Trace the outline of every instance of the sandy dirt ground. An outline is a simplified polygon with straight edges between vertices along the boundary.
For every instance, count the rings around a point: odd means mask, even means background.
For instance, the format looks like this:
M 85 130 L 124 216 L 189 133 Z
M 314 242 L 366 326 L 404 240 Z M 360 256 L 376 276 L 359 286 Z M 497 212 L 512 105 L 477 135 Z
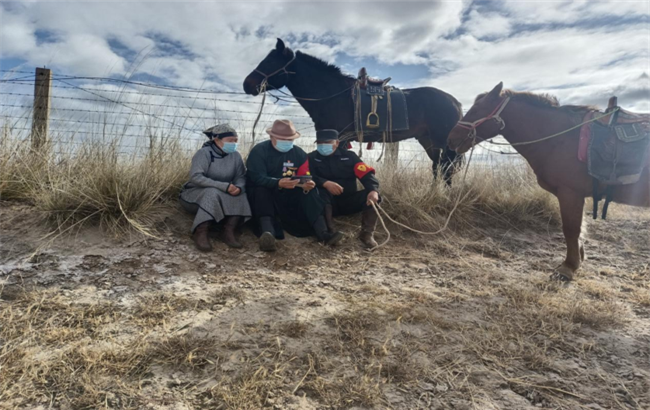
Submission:
M 560 227 L 550 224 L 522 230 L 504 223 L 462 232 L 450 231 L 435 238 L 420 236 L 392 227 L 393 239 L 386 247 L 371 253 L 363 250 L 356 239 L 358 219 L 348 218 L 337 221 L 348 238 L 335 251 L 307 239 L 287 238 L 273 255 L 258 251 L 255 237 L 248 231 L 242 232 L 243 250 L 230 250 L 214 236 L 214 252 L 204 254 L 195 250 L 188 233 L 191 218 L 171 212 L 157 239 L 138 237 L 111 239 L 95 228 L 86 228 L 48 242 L 42 240 L 48 229 L 28 207 L 3 202 L 0 209 L 0 409 L 38 409 L 127 408 L 156 409 L 337 409 L 650 409 L 650 214 L 615 205 L 607 221 L 590 221 L 586 247 L 588 259 L 572 284 L 551 283 L 547 277 L 563 257 L 564 248 Z

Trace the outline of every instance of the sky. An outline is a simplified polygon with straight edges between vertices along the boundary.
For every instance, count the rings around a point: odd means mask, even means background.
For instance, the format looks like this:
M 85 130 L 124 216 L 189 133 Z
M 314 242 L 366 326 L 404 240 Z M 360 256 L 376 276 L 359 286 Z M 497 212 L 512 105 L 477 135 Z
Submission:
M 503 81 L 505 87 L 520 91 L 546 92 L 557 96 L 562 104 L 590 104 L 603 107 L 611 95 L 617 95 L 621 106 L 631 110 L 650 111 L 650 1 L 463 1 L 398 2 L 382 1 L 286 1 L 176 2 L 46 1 L 0 2 L 0 68 L 32 71 L 35 66 L 45 66 L 60 74 L 84 76 L 124 76 L 162 84 L 235 91 L 242 91 L 242 81 L 274 46 L 277 38 L 282 38 L 289 47 L 317 56 L 354 74 L 364 65 L 373 76 L 393 78 L 392 84 L 401 87 L 433 86 L 452 94 L 468 109 L 476 95 Z

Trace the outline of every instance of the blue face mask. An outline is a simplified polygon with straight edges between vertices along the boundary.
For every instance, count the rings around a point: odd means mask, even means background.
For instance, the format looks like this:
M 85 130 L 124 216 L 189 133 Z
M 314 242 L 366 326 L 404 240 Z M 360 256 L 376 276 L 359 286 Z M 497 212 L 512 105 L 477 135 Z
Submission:
M 294 144 L 293 141 L 280 140 L 276 140 L 276 143 L 275 148 L 279 151 L 285 153 L 291 150 L 292 149 Z
M 234 142 L 224 142 L 224 145 L 222 149 L 224 152 L 229 154 L 233 153 L 237 151 L 238 143 Z
M 317 150 L 320 154 L 324 156 L 328 156 L 332 154 L 334 152 L 334 148 L 332 144 L 317 144 Z

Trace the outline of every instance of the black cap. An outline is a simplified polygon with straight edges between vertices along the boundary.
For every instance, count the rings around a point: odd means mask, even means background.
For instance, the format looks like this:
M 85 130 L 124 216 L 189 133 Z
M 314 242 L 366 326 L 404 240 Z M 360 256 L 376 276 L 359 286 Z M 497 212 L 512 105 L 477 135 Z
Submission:
M 338 140 L 339 134 L 340 133 L 336 130 L 332 129 L 323 129 L 325 130 L 320 130 L 316 131 L 316 142 L 322 142 L 334 140 Z

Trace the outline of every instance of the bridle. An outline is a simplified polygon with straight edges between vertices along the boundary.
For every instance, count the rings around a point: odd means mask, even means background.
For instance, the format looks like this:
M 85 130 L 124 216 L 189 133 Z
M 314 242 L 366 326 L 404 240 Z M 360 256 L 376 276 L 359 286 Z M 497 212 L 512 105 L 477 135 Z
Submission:
M 510 97 L 506 97 L 505 99 L 501 101 L 493 111 L 487 116 L 479 119 L 473 122 L 459 121 L 456 126 L 465 129 L 469 130 L 468 136 L 463 142 L 469 139 L 483 139 L 477 136 L 477 128 L 482 124 L 492 119 L 496 121 L 500 126 L 500 130 L 504 129 L 506 125 L 504 120 L 500 116 L 502 112 L 510 100 Z
M 288 71 L 287 68 L 296 58 L 295 52 L 291 60 L 287 62 L 284 66 L 275 71 L 270 74 L 266 74 L 260 70 L 256 69 L 253 71 L 262 75 L 264 78 L 261 83 L 265 85 L 267 83 L 269 78 L 274 76 L 282 72 L 288 75 L 291 74 L 295 74 L 295 72 Z

